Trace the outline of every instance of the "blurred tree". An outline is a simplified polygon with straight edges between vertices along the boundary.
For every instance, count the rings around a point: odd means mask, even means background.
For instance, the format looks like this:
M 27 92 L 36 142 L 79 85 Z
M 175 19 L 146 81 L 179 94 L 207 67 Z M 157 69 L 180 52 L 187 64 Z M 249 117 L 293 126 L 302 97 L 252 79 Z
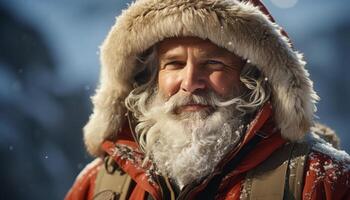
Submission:
M 84 88 L 67 94 L 56 93 L 55 88 L 60 86 L 55 75 L 56 66 L 54 58 L 47 43 L 41 34 L 31 25 L 13 15 L 4 7 L 0 3 L 0 116 L 0 156 L 2 160 L 0 167 L 1 181 L 0 199 L 62 199 L 80 169 L 89 159 L 84 152 L 81 136 L 81 128 L 87 119 L 88 111 L 88 98 Z

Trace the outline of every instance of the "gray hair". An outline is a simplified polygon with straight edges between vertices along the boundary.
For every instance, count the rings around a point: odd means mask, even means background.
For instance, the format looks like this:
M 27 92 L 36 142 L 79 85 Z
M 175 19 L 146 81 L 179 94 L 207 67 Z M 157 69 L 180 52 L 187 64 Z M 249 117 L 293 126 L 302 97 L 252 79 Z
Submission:
M 127 109 L 132 112 L 134 117 L 137 119 L 141 119 L 148 110 L 148 105 L 153 99 L 157 91 L 158 62 L 157 51 L 155 47 L 153 47 L 138 57 L 137 71 L 134 82 L 134 88 L 125 100 L 125 104 Z M 228 101 L 222 102 L 219 106 L 226 106 L 234 104 L 236 109 L 241 112 L 242 116 L 248 114 L 252 114 L 260 108 L 270 98 L 271 90 L 268 81 L 259 70 L 248 61 L 241 71 L 240 76 L 240 80 L 242 83 L 240 96 Z M 135 130 L 137 139 L 142 149 L 143 149 L 146 143 L 145 138 L 146 138 L 145 134 L 152 124 L 150 123 L 141 127 L 136 126 Z

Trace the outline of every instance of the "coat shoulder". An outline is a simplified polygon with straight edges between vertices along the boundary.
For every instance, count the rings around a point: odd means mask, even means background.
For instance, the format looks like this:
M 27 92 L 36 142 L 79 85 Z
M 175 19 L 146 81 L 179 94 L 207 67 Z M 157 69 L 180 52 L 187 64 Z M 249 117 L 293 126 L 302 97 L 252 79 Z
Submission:
M 80 172 L 75 181 L 73 185 L 67 194 L 65 198 L 65 200 L 81 200 L 92 199 L 95 181 L 97 174 L 100 168 L 103 164 L 103 160 L 101 158 L 97 158 L 93 160 L 93 161 L 86 165 L 84 169 Z
M 326 140 L 323 136 L 318 133 L 311 133 L 306 137 L 304 142 L 308 145 L 310 149 L 309 160 L 313 161 L 322 161 L 334 163 L 338 163 L 339 165 L 344 167 L 344 169 L 349 170 L 350 168 L 350 157 L 348 153 L 343 150 L 338 150 L 339 146 L 332 143 L 333 140 Z M 327 165 L 323 166 L 327 169 Z
M 344 151 L 336 149 L 329 143 L 324 140 L 316 134 L 312 134 L 306 139 L 310 146 L 310 154 L 309 152 L 306 168 L 304 190 L 303 195 L 305 199 L 315 199 L 322 198 L 326 197 L 326 199 L 345 199 L 350 197 L 350 156 Z

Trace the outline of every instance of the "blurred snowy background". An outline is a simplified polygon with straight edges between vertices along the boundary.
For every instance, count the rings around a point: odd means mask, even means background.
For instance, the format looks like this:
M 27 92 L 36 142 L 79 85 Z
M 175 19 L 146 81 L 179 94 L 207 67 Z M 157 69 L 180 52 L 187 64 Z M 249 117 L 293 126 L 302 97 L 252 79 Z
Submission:
M 0 169 L 1 184 L 0 199 L 62 199 L 82 167 L 92 159 L 84 150 L 81 129 L 88 118 L 91 108 L 89 96 L 93 94 L 99 74 L 98 48 L 121 9 L 127 7 L 128 0 L 0 0 L 0 156 L 1 160 Z M 350 2 L 341 0 L 318 0 L 317 2 L 309 0 L 264 0 L 265 3 L 277 21 L 289 34 L 297 49 L 304 52 L 316 90 L 321 97 L 318 107 L 319 120 L 337 131 L 342 141 L 342 148 L 349 152 L 350 148 L 348 131 L 350 119 L 350 70 L 348 66 L 350 62 Z

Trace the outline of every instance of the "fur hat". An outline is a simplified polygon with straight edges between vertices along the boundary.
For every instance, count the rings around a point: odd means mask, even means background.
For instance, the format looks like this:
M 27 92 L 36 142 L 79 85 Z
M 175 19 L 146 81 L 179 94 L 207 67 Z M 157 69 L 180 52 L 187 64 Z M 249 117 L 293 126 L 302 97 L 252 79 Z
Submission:
M 139 0 L 132 4 L 116 19 L 116 23 L 111 29 L 101 48 L 101 67 L 100 82 L 95 94 L 92 98 L 94 108 L 88 123 L 84 128 L 84 138 L 88 151 L 95 156 L 101 155 L 100 146 L 104 139 L 116 134 L 121 128 L 124 122 L 126 110 L 124 106 L 124 100 L 131 91 L 136 71 L 136 56 L 140 54 L 156 43 L 170 37 L 187 36 L 194 36 L 204 39 L 208 39 L 215 44 L 228 50 L 248 60 L 250 64 L 255 65 L 267 77 L 272 89 L 272 104 L 274 112 L 274 118 L 278 127 L 281 131 L 283 137 L 289 140 L 297 140 L 303 137 L 313 123 L 313 114 L 316 110 L 315 103 L 319 99 L 313 89 L 313 84 L 305 67 L 305 63 L 301 54 L 293 50 L 289 39 L 282 32 L 282 28 L 275 23 L 259 0 L 244 1 L 230 0 Z

